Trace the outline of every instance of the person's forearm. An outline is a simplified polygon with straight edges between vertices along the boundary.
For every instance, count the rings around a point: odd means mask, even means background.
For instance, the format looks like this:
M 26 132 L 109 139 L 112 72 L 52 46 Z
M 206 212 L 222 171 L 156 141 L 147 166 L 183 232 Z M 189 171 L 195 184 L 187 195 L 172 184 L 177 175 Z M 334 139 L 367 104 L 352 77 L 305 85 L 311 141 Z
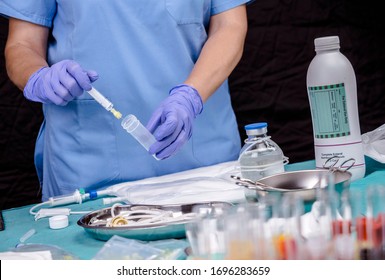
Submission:
M 30 76 L 36 71 L 47 64 L 44 59 L 40 57 L 35 55 L 35 53 L 26 47 L 18 45 L 14 45 L 6 49 L 7 72 L 9 77 L 16 86 L 21 90 L 23 90 Z
M 209 36 L 207 41 L 203 48 L 199 58 L 190 75 L 184 83 L 192 86 L 197 89 L 201 96 L 203 101 L 206 101 L 215 91 L 229 76 L 239 61 L 242 55 L 247 28 L 247 23 L 245 7 L 242 6 L 224 13 L 230 13 L 227 15 L 217 15 L 212 18 L 212 22 L 210 26 Z
M 9 34 L 5 50 L 7 74 L 12 81 L 19 89 L 23 90 L 30 76 L 39 69 L 44 66 L 47 66 L 46 57 L 46 49 L 48 30 L 45 28 L 18 20 L 10 19 Z M 38 32 L 32 32 L 32 30 L 38 30 Z M 33 33 L 33 37 L 29 35 Z

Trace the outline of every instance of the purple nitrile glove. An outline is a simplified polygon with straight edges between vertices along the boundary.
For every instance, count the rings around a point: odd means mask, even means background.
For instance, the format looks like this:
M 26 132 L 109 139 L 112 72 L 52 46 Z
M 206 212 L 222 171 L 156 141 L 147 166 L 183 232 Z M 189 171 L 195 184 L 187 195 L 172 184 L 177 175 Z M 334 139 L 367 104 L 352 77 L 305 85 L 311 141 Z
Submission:
M 176 153 L 190 138 L 192 134 L 192 130 L 193 122 L 197 115 L 200 114 L 203 108 L 203 102 L 197 90 L 190 86 L 182 84 L 171 89 L 169 95 L 160 105 L 153 114 L 147 125 L 147 129 L 153 134 L 157 141 L 149 149 L 150 154 L 155 154 L 158 159 L 165 159 Z
M 84 90 L 91 90 L 91 83 L 98 79 L 98 74 L 94 71 L 89 71 L 83 70 L 77 62 L 70 60 L 63 60 L 49 67 L 43 67 L 31 75 L 24 89 L 24 95 L 28 100 L 44 103 L 52 103 L 63 106 L 76 97 L 80 96 Z

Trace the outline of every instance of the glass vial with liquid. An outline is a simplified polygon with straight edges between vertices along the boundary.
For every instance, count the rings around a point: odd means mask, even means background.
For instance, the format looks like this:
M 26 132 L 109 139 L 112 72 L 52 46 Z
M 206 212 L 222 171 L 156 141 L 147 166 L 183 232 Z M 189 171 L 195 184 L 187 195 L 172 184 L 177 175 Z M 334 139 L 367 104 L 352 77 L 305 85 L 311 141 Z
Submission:
M 242 178 L 244 178 L 256 181 L 264 177 L 284 172 L 284 166 L 287 162 L 287 158 L 283 154 L 281 149 L 267 134 L 267 123 L 262 122 L 260 123 L 254 123 L 245 126 L 245 130 L 248 137 L 245 141 L 245 143 L 240 152 L 240 155 L 238 160 L 240 165 Z
M 347 58 L 340 51 L 340 42 L 338 36 L 319 37 L 314 40 L 316 54 L 308 67 L 307 76 L 307 88 L 311 111 L 313 130 L 315 152 L 316 168 L 325 168 L 325 162 L 331 158 L 336 162 L 334 166 L 344 169 L 343 163 L 348 161 L 351 166 L 349 159 L 354 159 L 354 164 L 349 170 L 352 174 L 352 180 L 364 177 L 365 173 L 365 162 L 359 122 L 357 99 L 357 90 L 355 73 L 351 64 Z

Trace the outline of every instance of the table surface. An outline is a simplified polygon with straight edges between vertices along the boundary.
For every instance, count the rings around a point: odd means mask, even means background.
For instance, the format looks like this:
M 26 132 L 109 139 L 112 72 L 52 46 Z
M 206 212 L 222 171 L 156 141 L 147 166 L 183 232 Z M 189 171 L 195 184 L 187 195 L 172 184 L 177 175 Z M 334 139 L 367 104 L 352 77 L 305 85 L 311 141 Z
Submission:
M 27 240 L 26 243 L 50 245 L 54 245 L 75 256 L 80 259 L 87 260 L 92 259 L 104 245 L 105 241 L 96 240 L 91 236 L 81 227 L 77 225 L 77 222 L 83 215 L 69 215 L 69 226 L 63 229 L 55 230 L 49 228 L 48 218 L 43 218 L 35 221 L 33 215 L 28 213 L 32 205 L 22 207 L 3 210 L 3 214 L 5 226 L 5 230 L 0 232 L 0 252 L 5 252 L 13 249 L 19 242 L 20 237 L 31 229 L 35 229 L 36 233 Z M 366 174 L 364 178 L 352 182 L 349 188 L 365 188 L 370 185 L 377 184 L 385 184 L 385 165 L 377 162 L 369 158 L 366 158 Z M 69 207 L 73 211 L 94 211 L 107 207 L 102 203 L 102 199 L 98 199 L 91 201 L 87 201 L 82 204 L 75 204 L 62 207 Z M 285 167 L 286 171 L 314 169 L 316 164 L 313 160 L 305 162 L 290 164 Z

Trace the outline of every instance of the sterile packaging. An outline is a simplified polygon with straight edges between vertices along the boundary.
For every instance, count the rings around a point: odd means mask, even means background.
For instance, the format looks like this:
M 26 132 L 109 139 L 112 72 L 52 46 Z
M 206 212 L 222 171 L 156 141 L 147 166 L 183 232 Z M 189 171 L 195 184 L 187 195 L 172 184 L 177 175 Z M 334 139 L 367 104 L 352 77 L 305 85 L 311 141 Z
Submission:
M 159 257 L 163 252 L 163 250 L 152 247 L 144 243 L 139 241 L 118 236 L 114 234 L 114 236 L 110 238 L 98 252 L 93 259 L 98 260 L 135 260 L 153 260 Z
M 364 151 L 365 155 L 381 163 L 385 163 L 385 124 L 384 124 L 372 131 L 363 134 L 362 137 Z
M 93 258 L 95 260 L 116 260 L 120 259 L 131 260 L 163 260 L 184 259 L 186 256 L 184 251 L 189 244 L 181 240 L 168 239 L 151 242 L 145 242 L 137 240 L 125 238 L 117 235 L 115 235 L 110 238 Z

